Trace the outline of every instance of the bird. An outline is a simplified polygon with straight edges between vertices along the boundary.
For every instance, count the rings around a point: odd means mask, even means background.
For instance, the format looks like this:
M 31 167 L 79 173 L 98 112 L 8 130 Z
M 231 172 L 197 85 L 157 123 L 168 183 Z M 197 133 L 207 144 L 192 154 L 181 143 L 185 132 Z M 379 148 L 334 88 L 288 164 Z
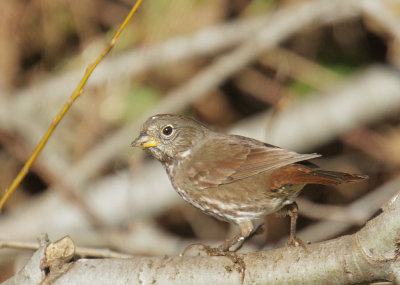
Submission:
M 130 145 L 142 148 L 152 156 L 162 163 L 176 192 L 186 201 L 203 212 L 223 221 L 237 225 L 241 232 L 223 243 L 213 250 L 220 253 L 229 252 L 234 245 L 241 244 L 257 230 L 256 223 L 265 216 L 274 213 L 282 213 L 290 216 L 290 233 L 288 245 L 294 246 L 305 245 L 296 236 L 296 223 L 298 215 L 298 208 L 295 199 L 306 184 L 334 185 L 349 182 L 357 182 L 366 179 L 367 175 L 353 174 L 341 172 L 322 170 L 308 160 L 316 158 L 319 154 L 301 154 L 272 145 L 252 138 L 213 131 L 203 124 L 193 119 L 184 116 L 172 114 L 158 114 L 147 119 L 142 126 L 138 137 Z

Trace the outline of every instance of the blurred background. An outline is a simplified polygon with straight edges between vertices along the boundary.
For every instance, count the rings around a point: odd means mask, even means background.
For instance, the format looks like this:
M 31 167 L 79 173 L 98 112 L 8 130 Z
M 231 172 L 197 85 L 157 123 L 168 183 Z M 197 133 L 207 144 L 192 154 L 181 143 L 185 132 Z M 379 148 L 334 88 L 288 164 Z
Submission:
M 216 245 L 235 233 L 235 228 L 206 215 L 183 201 L 174 191 L 160 164 L 140 150 L 129 147 L 146 117 L 158 113 L 179 113 L 196 118 L 216 130 L 245 135 L 300 152 L 317 152 L 324 156 L 313 161 L 325 169 L 365 174 L 371 178 L 361 183 L 336 186 L 307 186 L 299 199 L 300 215 L 297 234 L 304 242 L 316 242 L 356 232 L 369 219 L 378 214 L 382 205 L 400 190 L 400 72 L 400 0 L 335 1 L 313 0 L 146 0 L 142 5 L 110 54 L 94 72 L 85 91 L 58 127 L 26 178 L 7 204 L 0 216 L 0 254 L 0 281 L 8 278 L 25 263 L 33 251 L 6 248 L 9 242 L 35 242 L 41 233 L 47 233 L 52 242 L 69 234 L 77 245 L 104 248 L 135 255 L 178 255 L 189 243 L 198 242 Z M 8 187 L 78 83 L 86 68 L 99 55 L 127 14 L 134 3 L 127 0 L 0 1 L 0 191 Z M 252 251 L 286 245 L 290 219 L 271 215 L 265 218 L 264 232 L 252 238 L 241 250 Z

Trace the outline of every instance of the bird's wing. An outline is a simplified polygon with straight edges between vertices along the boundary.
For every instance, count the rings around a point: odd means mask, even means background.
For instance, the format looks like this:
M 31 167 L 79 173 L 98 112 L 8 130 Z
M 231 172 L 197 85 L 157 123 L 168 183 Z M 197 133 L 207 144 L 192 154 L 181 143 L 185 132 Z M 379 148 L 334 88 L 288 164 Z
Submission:
M 259 173 L 271 170 L 293 163 L 314 158 L 321 155 L 315 154 L 300 154 L 255 140 L 239 136 L 231 135 L 218 135 L 207 141 L 207 143 L 198 147 L 189 163 L 185 166 L 190 180 L 195 185 L 206 188 L 229 183 L 258 174 Z M 212 140 L 212 145 L 209 144 Z

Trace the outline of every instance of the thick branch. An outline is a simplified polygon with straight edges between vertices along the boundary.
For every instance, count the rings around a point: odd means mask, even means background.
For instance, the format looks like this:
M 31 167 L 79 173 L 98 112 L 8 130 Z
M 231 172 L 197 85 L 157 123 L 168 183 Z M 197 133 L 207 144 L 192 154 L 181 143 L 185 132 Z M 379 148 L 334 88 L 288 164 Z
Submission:
M 398 193 L 384 206 L 382 214 L 371 221 L 359 232 L 349 236 L 344 236 L 330 241 L 309 245 L 306 251 L 303 247 L 293 248 L 286 248 L 238 255 L 244 263 L 244 269 L 227 257 L 190 256 L 178 257 L 140 257 L 129 259 L 81 259 L 68 265 L 69 269 L 61 274 L 58 270 L 56 284 L 78 284 L 83 280 L 93 284 L 101 281 L 105 283 L 125 283 L 148 284 L 152 283 L 175 284 L 243 284 L 252 284 L 256 283 L 273 284 L 350 284 L 380 280 L 392 280 L 398 277 L 399 261 L 398 257 L 400 229 L 400 194 Z

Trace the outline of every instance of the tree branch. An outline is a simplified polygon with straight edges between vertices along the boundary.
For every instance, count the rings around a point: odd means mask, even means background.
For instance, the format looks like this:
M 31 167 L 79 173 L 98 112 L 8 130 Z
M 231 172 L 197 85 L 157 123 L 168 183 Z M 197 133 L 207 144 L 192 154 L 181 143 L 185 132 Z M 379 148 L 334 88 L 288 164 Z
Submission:
M 306 250 L 302 247 L 294 248 L 283 248 L 266 251 L 242 254 L 238 254 L 238 258 L 243 262 L 244 267 L 226 257 L 193 256 L 175 257 L 137 257 L 129 259 L 81 259 L 71 264 L 62 265 L 65 269 L 61 275 L 59 270 L 56 271 L 57 277 L 55 284 L 77 284 L 84 280 L 90 283 L 96 283 L 100 280 L 105 283 L 127 283 L 200 284 L 252 284 L 256 283 L 271 284 L 326 284 L 350 284 L 383 280 L 399 282 L 400 218 L 400 193 L 397 193 L 383 208 L 382 214 L 367 223 L 365 227 L 355 234 L 320 243 L 309 245 Z M 13 278 L 26 273 L 25 268 Z M 46 279 L 51 279 L 52 271 L 50 267 L 50 272 Z M 35 255 L 41 254 L 41 248 Z M 32 262 L 28 262 L 27 266 L 32 266 Z

